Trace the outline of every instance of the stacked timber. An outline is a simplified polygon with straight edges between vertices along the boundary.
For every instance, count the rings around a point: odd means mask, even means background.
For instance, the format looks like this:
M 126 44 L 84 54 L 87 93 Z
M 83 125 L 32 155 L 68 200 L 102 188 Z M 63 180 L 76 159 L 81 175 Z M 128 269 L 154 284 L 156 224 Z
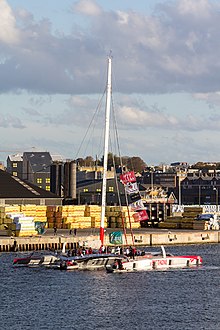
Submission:
M 34 217 L 26 216 L 24 214 L 20 213 L 21 214 L 8 214 L 7 217 L 11 220 L 12 220 L 10 225 L 9 226 L 9 230 L 17 237 L 23 237 L 36 236 L 38 233 L 35 227 Z
M 158 225 L 159 228 L 166 229 L 181 229 L 182 218 L 183 220 L 182 216 L 176 216 L 174 217 L 170 216 L 172 217 L 167 217 L 164 222 L 160 222 Z
M 198 221 L 194 221 L 193 225 L 193 229 L 198 230 L 208 230 L 209 228 L 209 221 L 204 220 L 200 220 Z
M 107 224 L 108 228 L 120 228 L 120 223 L 119 219 L 121 215 L 121 208 L 116 206 L 106 206 L 106 210 L 105 214 L 107 219 Z M 121 217 L 121 220 L 125 222 L 125 219 Z
M 85 216 L 87 216 L 91 217 L 91 228 L 100 228 L 101 216 L 101 206 L 97 205 L 86 205 L 85 210 Z M 106 228 L 108 224 L 107 225 L 107 220 L 106 215 L 105 213 L 104 223 L 104 227 Z
M 129 228 L 131 227 L 132 229 L 136 228 L 140 228 L 140 222 L 136 222 L 134 216 L 133 216 L 135 212 L 131 211 L 131 208 L 115 206 L 109 206 L 107 207 L 106 208 L 106 216 L 109 229 L 110 228 L 121 228 L 126 227 L 124 228 Z
M 68 229 L 75 229 L 82 228 L 80 229 L 87 228 L 91 228 L 91 217 L 86 217 L 85 214 L 85 205 L 67 205 L 62 207 L 62 214 L 63 228 Z
M 7 205 L 3 206 L 0 206 L 0 230 L 4 230 L 5 228 L 9 228 L 9 224 L 10 226 L 13 222 L 13 219 L 12 219 L 6 215 L 11 214 L 16 214 L 20 213 L 20 206 L 18 205 Z
M 195 229 L 206 230 L 208 227 L 208 222 L 206 221 L 199 221 L 195 220 L 198 214 L 202 213 L 203 211 L 203 207 L 193 207 L 188 206 L 190 207 L 184 207 L 184 210 L 181 216 L 175 216 L 167 217 L 167 218 L 164 222 L 160 222 L 159 224 L 159 228 L 174 229 L 190 229 L 188 230 Z
M 48 228 L 54 228 L 55 225 L 56 227 L 56 215 L 58 208 L 57 206 L 47 206 L 46 214 L 47 220 L 47 224 Z
M 62 229 L 63 227 L 62 211 L 62 206 L 58 206 L 56 211 L 55 214 L 55 225 L 57 229 Z
M 31 205 L 21 205 L 20 208 L 21 213 L 25 214 L 25 216 L 35 217 L 34 218 L 35 223 L 47 223 L 47 206 L 43 205 L 35 205 L 29 204 Z
M 47 206 L 45 205 L 37 205 L 36 208 L 36 212 L 34 221 L 36 222 L 40 222 L 43 223 L 47 222 Z
M 201 207 L 184 207 L 184 211 L 182 215 L 183 217 L 181 225 L 181 229 L 193 229 L 193 224 L 194 226 L 195 219 L 197 216 L 199 214 L 203 212 L 203 208 Z

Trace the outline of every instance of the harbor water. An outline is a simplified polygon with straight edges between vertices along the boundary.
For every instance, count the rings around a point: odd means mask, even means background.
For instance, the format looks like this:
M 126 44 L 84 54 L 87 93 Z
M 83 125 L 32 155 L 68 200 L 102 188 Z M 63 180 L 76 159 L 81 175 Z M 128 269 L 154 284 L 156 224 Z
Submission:
M 215 330 L 220 329 L 220 245 L 216 244 L 203 245 L 171 246 L 166 248 L 167 252 L 175 254 L 199 255 L 203 256 L 203 266 L 198 269 L 189 269 L 115 274 L 108 274 L 104 271 L 63 271 L 40 268 L 29 268 L 25 267 L 15 268 L 11 265 L 14 258 L 22 253 L 0 253 L 0 320 L 1 330 L 24 330 L 28 329 L 35 330 L 43 329 L 50 330 L 74 329 L 78 330 L 93 329 L 108 330 L 161 329 L 171 330 L 182 329 L 204 329 Z M 150 248 L 146 250 L 154 251 L 160 248 Z

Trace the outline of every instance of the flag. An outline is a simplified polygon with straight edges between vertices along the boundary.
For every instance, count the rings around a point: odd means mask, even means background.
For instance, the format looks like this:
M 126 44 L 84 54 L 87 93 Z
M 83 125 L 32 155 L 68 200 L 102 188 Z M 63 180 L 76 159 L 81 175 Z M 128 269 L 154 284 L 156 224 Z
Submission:
M 127 172 L 120 175 L 120 181 L 124 184 L 125 190 L 125 191 L 129 197 L 130 204 L 129 204 L 133 212 L 134 210 L 135 212 L 133 216 L 135 221 L 139 221 L 148 220 L 148 216 L 146 211 L 142 199 L 141 201 L 141 197 L 136 180 L 136 177 L 134 171 L 129 171 L 131 172 Z

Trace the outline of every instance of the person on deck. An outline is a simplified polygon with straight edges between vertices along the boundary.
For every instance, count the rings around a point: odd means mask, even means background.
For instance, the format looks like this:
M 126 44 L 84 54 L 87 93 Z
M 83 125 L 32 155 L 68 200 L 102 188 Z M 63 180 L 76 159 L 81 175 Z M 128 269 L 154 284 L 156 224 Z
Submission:
M 55 225 L 53 229 L 54 229 L 54 235 L 57 235 L 57 227 Z
M 121 250 L 119 246 L 117 247 L 116 248 L 116 254 L 120 255 Z

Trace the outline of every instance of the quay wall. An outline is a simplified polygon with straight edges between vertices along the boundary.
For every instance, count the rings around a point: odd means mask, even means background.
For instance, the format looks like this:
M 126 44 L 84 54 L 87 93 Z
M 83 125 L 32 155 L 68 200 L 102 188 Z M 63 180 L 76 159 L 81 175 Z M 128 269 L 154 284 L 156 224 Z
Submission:
M 0 237 L 0 252 L 21 251 L 47 250 L 50 249 L 61 250 L 65 242 L 66 244 L 66 249 L 72 249 L 83 245 L 94 248 L 98 248 L 100 245 L 99 236 L 96 234 L 90 235 L 81 233 L 79 238 L 68 235 L 47 236 L 27 237 Z M 134 234 L 134 242 L 136 246 L 154 246 L 163 245 L 167 246 L 172 245 L 197 244 L 220 243 L 220 231 L 212 231 L 194 231 L 152 232 L 143 232 Z M 113 246 L 109 241 L 109 237 L 106 233 L 105 240 L 105 244 L 109 246 Z M 131 246 L 132 242 L 131 237 L 127 237 L 127 244 Z M 123 236 L 123 244 L 126 245 L 125 240 Z

